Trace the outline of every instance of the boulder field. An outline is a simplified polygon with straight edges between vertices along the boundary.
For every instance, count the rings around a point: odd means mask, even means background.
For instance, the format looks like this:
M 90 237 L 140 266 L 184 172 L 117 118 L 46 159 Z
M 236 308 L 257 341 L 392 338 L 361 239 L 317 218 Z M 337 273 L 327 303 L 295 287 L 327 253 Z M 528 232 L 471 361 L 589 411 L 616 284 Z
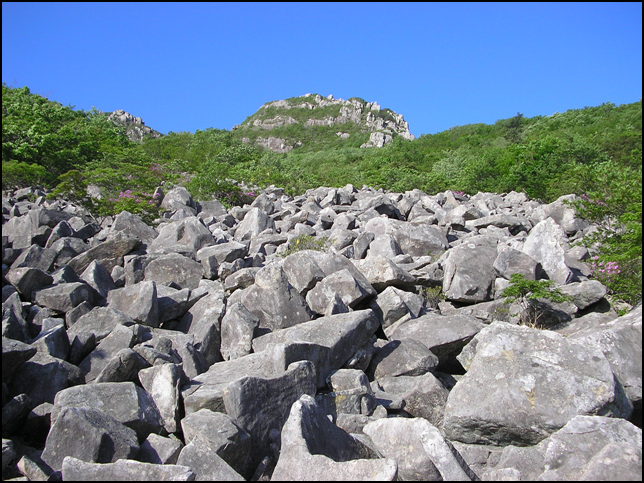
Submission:
M 577 243 L 596 227 L 576 217 L 565 196 L 547 205 L 519 193 L 466 195 L 449 191 L 431 196 L 418 190 L 396 193 L 349 185 L 342 188 L 319 187 L 294 198 L 275 186 L 259 191 L 252 204 L 228 209 L 216 200 L 196 201 L 184 187 L 160 188 L 160 217 L 151 227 L 129 212 L 98 220 L 70 201 L 49 199 L 37 187 L 2 193 L 2 479 L 101 480 L 642 480 L 642 305 L 619 316 L 607 298 L 607 288 L 592 277 L 588 250 Z M 516 272 L 532 280 L 549 279 L 571 300 L 560 304 L 542 300 L 530 309 L 539 311 L 542 329 L 520 323 L 523 307 L 501 295 Z

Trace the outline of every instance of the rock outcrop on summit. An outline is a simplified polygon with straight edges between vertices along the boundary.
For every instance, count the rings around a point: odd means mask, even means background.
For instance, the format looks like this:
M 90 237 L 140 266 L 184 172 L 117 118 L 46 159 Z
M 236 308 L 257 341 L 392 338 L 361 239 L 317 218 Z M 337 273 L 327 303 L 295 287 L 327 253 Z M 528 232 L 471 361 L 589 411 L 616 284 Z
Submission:
M 3 193 L 2 392 L 3 479 L 25 477 L 29 480 L 386 480 L 642 480 L 642 305 L 619 317 L 607 299 L 606 287 L 591 278 L 587 250 L 572 246 L 596 228 L 578 218 L 563 198 L 546 205 L 519 193 L 465 195 L 451 191 L 430 195 L 418 190 L 396 193 L 349 185 L 341 188 L 320 187 L 293 198 L 275 186 L 261 190 L 251 204 L 228 210 L 216 200 L 195 200 L 184 187 L 165 187 L 159 219 L 150 227 L 128 212 L 99 220 L 65 199 L 49 200 L 41 189 L 30 188 Z M 521 306 L 508 302 L 501 294 L 515 272 L 531 279 L 549 279 L 573 301 L 559 304 L 540 301 L 545 330 L 520 324 Z
M 258 111 L 232 130 L 239 132 L 245 142 L 251 142 L 277 152 L 287 152 L 307 142 L 302 134 L 303 130 L 315 128 L 317 136 L 336 137 L 345 141 L 357 136 L 366 138 L 360 147 L 382 147 L 398 136 L 410 140 L 414 139 L 403 116 L 388 109 L 383 109 L 375 102 L 368 102 L 355 97 L 348 100 L 336 99 L 331 95 L 324 97 L 318 94 L 307 94 L 303 96 L 265 103 Z M 293 130 L 292 126 L 297 126 L 300 130 Z

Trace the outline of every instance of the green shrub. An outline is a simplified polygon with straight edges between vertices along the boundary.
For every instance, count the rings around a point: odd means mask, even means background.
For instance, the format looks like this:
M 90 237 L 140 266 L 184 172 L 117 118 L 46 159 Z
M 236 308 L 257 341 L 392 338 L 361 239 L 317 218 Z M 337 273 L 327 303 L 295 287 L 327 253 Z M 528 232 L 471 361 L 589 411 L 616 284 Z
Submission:
M 303 234 L 289 240 L 287 249 L 283 254 L 284 258 L 294 253 L 304 250 L 310 250 L 323 251 L 327 249 L 329 245 L 328 237 L 316 237 L 309 235 Z
M 425 306 L 432 309 L 438 309 L 439 303 L 445 299 L 445 295 L 442 291 L 442 287 L 438 286 L 433 287 L 424 287 L 420 290 L 420 294 L 423 299 Z
M 550 280 L 529 280 L 523 274 L 511 274 L 510 285 L 503 291 L 502 296 L 507 297 L 506 304 L 510 304 L 516 301 L 520 304 L 522 311 L 520 315 L 520 323 L 527 325 L 533 328 L 545 328 L 540 322 L 544 314 L 543 310 L 540 308 L 538 299 L 543 299 L 558 303 L 571 301 L 573 297 L 563 294 L 558 288 L 553 288 L 554 282 Z

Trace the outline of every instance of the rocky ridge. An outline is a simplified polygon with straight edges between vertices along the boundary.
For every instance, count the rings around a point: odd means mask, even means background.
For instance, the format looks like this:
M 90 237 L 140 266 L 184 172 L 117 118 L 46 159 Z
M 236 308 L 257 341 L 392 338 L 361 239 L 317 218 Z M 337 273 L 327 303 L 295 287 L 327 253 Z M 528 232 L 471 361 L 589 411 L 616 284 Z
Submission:
M 129 139 L 134 142 L 141 142 L 145 139 L 154 139 L 162 136 L 162 134 L 145 125 L 141 117 L 136 117 L 121 109 L 113 112 L 108 115 L 108 120 L 117 125 L 126 127 L 126 134 Z
M 293 198 L 273 186 L 262 191 L 250 205 L 227 209 L 216 200 L 196 201 L 182 186 L 168 190 L 160 203 L 163 216 L 153 228 L 128 212 L 99 221 L 65 200 L 47 201 L 40 189 L 25 189 L 3 194 L 3 343 L 2 360 L 3 478 L 111 480 L 278 480 L 289 479 L 398 480 L 641 479 L 641 304 L 620 318 L 607 301 L 605 286 L 589 278 L 588 251 L 573 245 L 594 227 L 577 218 L 563 198 L 545 205 L 520 193 L 463 195 L 449 191 L 430 196 L 418 190 L 393 193 L 348 185 L 342 188 L 318 188 Z M 513 273 L 553 280 L 573 301 L 561 304 L 539 303 L 549 331 L 518 325 L 519 306 L 505 304 L 501 294 Z M 440 286 L 445 300 L 427 296 Z
M 296 147 L 302 145 L 302 141 L 295 136 L 282 137 L 280 128 L 290 125 L 299 125 L 305 128 L 318 127 L 329 128 L 335 136 L 345 140 L 352 136 L 351 131 L 371 134 L 368 140 L 359 147 L 381 147 L 389 143 L 397 136 L 410 140 L 414 139 L 403 116 L 388 109 L 383 109 L 375 102 L 366 102 L 359 98 L 352 98 L 348 100 L 334 99 L 332 95 L 325 97 L 315 94 L 305 94 L 304 96 L 269 102 L 265 104 L 254 114 L 232 129 L 241 133 L 245 142 L 252 142 L 277 152 L 287 152 Z

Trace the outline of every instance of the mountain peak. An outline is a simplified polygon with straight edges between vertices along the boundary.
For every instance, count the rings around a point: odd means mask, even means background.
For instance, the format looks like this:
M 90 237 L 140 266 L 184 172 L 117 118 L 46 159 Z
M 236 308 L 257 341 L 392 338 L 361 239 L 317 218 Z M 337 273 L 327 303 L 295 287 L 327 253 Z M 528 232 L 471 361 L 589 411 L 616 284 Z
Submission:
M 232 129 L 242 136 L 243 141 L 260 145 L 278 152 L 286 152 L 296 147 L 330 142 L 330 139 L 361 147 L 381 147 L 390 142 L 397 136 L 410 140 L 414 139 L 404 118 L 390 109 L 384 109 L 376 102 L 368 102 L 355 96 L 347 100 L 335 99 L 332 95 L 324 96 L 308 93 L 302 96 L 268 102 L 261 106 L 257 112 Z M 318 139 L 313 139 L 313 131 Z

